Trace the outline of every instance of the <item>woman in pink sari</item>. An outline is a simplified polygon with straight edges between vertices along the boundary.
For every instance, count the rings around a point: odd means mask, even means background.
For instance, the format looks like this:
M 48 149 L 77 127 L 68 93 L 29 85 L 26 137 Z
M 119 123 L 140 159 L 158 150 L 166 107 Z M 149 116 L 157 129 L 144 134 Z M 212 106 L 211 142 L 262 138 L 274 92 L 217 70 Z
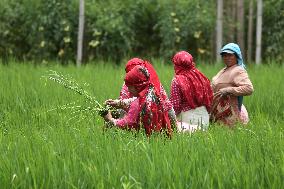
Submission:
M 165 131 L 170 138 L 172 134 L 171 124 L 168 112 L 165 108 L 165 98 L 161 90 L 160 83 L 158 77 L 150 80 L 150 73 L 145 67 L 139 66 L 135 66 L 132 70 L 127 73 L 125 79 L 125 83 L 128 89 L 132 96 L 136 97 L 134 101 L 130 105 L 129 110 L 123 118 L 117 119 L 112 118 L 111 114 L 109 113 L 105 116 L 105 120 L 117 127 L 125 129 L 133 129 L 138 130 L 143 127 L 147 136 L 149 136 L 154 132 L 160 132 Z
M 160 89 L 159 89 L 162 94 L 163 99 L 165 102 L 164 106 L 165 110 L 169 112 L 172 124 L 175 124 L 176 119 L 172 104 L 168 98 L 166 93 L 162 85 L 154 68 L 150 62 L 142 60 L 143 59 L 137 58 L 131 58 L 127 63 L 125 67 L 125 70 L 126 74 L 131 71 L 134 67 L 139 66 L 146 68 L 150 75 L 150 81 L 155 84 L 155 85 L 160 87 Z M 115 100 L 111 99 L 107 100 L 105 103 L 112 106 L 125 110 L 124 114 L 128 111 L 131 104 L 137 97 L 133 96 L 133 95 L 129 90 L 126 84 L 124 82 L 120 92 L 120 98 Z
M 253 86 L 245 69 L 245 66 L 243 62 L 241 51 L 238 45 L 234 43 L 229 43 L 222 48 L 220 53 L 226 66 L 217 75 L 213 77 L 212 82 L 212 86 L 214 93 L 213 103 L 211 109 L 211 114 L 210 118 L 211 122 L 217 122 L 222 123 L 229 126 L 233 126 L 237 123 L 247 124 L 249 120 L 248 114 L 246 109 L 243 103 L 243 96 L 247 96 L 252 94 L 253 90 Z

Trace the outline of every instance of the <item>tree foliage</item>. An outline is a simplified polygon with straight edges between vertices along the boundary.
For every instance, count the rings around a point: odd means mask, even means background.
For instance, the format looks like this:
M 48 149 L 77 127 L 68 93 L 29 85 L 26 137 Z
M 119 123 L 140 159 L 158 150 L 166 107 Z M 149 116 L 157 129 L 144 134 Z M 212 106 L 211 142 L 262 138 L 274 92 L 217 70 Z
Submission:
M 206 59 L 213 59 L 214 55 L 214 44 L 216 12 L 216 5 L 214 0 L 174 0 L 170 1 L 160 0 L 86 0 L 85 10 L 84 61 L 95 59 L 110 59 L 118 61 L 127 56 L 160 57 L 169 59 L 177 50 L 187 50 L 196 57 Z M 37 62 L 45 62 L 50 59 L 55 59 L 64 63 L 75 60 L 78 25 L 78 1 L 70 0 L 2 0 L 0 3 L 0 58 L 14 57 L 21 59 L 37 60 Z M 264 12 L 264 29 L 263 45 L 265 58 L 276 57 L 279 61 L 283 60 L 283 32 L 284 21 L 283 4 L 284 0 L 274 1 L 274 3 L 265 3 Z
M 283 31 L 284 25 L 284 0 L 272 0 L 270 1 L 264 1 L 264 5 L 265 9 L 264 8 L 263 25 L 263 33 L 264 45 L 263 43 L 264 49 L 264 58 L 272 58 L 279 62 L 283 62 L 284 58 L 284 29 Z

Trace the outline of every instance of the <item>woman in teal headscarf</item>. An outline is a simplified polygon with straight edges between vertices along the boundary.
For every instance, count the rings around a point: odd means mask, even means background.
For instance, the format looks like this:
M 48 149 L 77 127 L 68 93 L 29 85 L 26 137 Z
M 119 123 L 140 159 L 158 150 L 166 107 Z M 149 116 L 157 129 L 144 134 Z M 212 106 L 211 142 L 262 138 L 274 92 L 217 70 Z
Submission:
M 243 96 L 247 96 L 252 94 L 253 90 L 253 86 L 246 71 L 246 68 L 242 56 L 241 51 L 238 45 L 234 43 L 229 43 L 222 48 L 220 53 L 226 66 L 212 79 L 212 86 L 214 94 L 210 118 L 211 122 L 217 122 L 232 126 L 238 122 L 240 123 L 247 124 L 249 120 L 247 111 L 243 103 Z

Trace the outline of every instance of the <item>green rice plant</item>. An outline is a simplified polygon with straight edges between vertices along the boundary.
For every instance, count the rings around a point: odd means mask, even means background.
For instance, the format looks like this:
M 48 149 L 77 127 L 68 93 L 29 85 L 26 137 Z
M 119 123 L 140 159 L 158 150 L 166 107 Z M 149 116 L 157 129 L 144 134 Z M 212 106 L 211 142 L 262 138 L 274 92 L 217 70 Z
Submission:
M 78 106 L 76 102 L 69 103 L 61 106 L 58 108 L 62 110 L 69 109 L 73 110 L 72 115 L 75 115 L 71 119 L 76 117 L 77 115 L 78 117 L 78 113 L 89 113 L 93 114 L 97 113 L 102 116 L 106 115 L 108 111 L 116 111 L 110 106 L 106 105 L 102 105 L 97 101 L 95 97 L 89 94 L 83 87 L 79 85 L 77 81 L 71 77 L 65 76 L 64 75 L 53 70 L 49 70 L 48 74 L 43 77 L 55 82 L 76 93 L 77 94 L 81 95 L 85 100 L 86 105 L 79 105 Z
M 93 105 L 82 95 L 59 84 L 54 83 L 46 77 L 46 87 L 40 79 L 49 70 L 54 70 L 61 75 L 72 76 L 77 83 L 103 106 L 101 102 L 108 98 L 116 98 L 123 82 L 123 78 L 125 74 L 123 66 L 115 66 L 93 62 L 83 66 L 79 69 L 74 66 L 60 66 L 56 65 L 36 66 L 22 62 L 18 64 L 12 61 L 7 65 L 0 64 L 0 171 L 0 188 L 103 188 L 273 188 L 278 189 L 284 187 L 284 100 L 284 86 L 282 82 L 284 67 L 276 64 L 255 66 L 250 64 L 247 69 L 255 90 L 252 95 L 244 98 L 244 104 L 249 112 L 250 122 L 246 127 L 239 125 L 234 130 L 218 125 L 211 125 L 207 132 L 196 132 L 191 135 L 175 133 L 170 141 L 154 134 L 149 140 L 142 132 L 134 133 L 119 129 L 103 129 L 104 122 L 95 110 L 93 115 L 87 110 L 80 113 L 74 113 L 82 107 L 97 107 L 93 101 Z M 154 65 L 161 81 L 169 94 L 171 81 L 174 74 L 173 65 L 163 64 L 157 60 Z M 198 64 L 198 68 L 210 79 L 220 70 L 223 65 Z M 89 86 L 83 85 L 84 81 L 89 82 Z M 72 119 L 76 115 L 78 119 Z

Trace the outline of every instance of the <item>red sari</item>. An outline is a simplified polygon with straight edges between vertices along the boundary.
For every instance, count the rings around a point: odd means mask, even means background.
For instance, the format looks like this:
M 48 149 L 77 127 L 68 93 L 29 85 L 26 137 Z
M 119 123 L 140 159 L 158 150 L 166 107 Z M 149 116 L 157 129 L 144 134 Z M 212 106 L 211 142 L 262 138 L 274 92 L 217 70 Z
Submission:
M 213 92 L 211 88 L 209 79 L 196 68 L 194 63 L 193 58 L 189 53 L 185 51 L 180 51 L 173 57 L 172 61 L 174 64 L 175 74 L 175 78 L 183 96 L 185 98 L 186 102 L 187 111 L 188 110 L 194 109 L 201 106 L 205 106 L 208 112 L 210 112 L 211 105 L 213 97 Z M 174 102 L 175 100 L 173 96 L 171 96 L 171 101 Z
M 137 127 L 143 126 L 148 137 L 154 132 L 160 132 L 165 131 L 168 136 L 171 137 L 172 131 L 170 122 L 167 109 L 165 111 L 165 96 L 161 93 L 160 86 L 161 85 L 157 77 L 150 77 L 151 73 L 153 73 L 151 69 L 150 70 L 140 66 L 135 66 L 132 70 L 127 73 L 125 79 L 125 83 L 128 87 L 133 86 L 138 91 L 139 107 L 139 113 L 140 111 L 139 120 L 140 124 L 137 124 Z

